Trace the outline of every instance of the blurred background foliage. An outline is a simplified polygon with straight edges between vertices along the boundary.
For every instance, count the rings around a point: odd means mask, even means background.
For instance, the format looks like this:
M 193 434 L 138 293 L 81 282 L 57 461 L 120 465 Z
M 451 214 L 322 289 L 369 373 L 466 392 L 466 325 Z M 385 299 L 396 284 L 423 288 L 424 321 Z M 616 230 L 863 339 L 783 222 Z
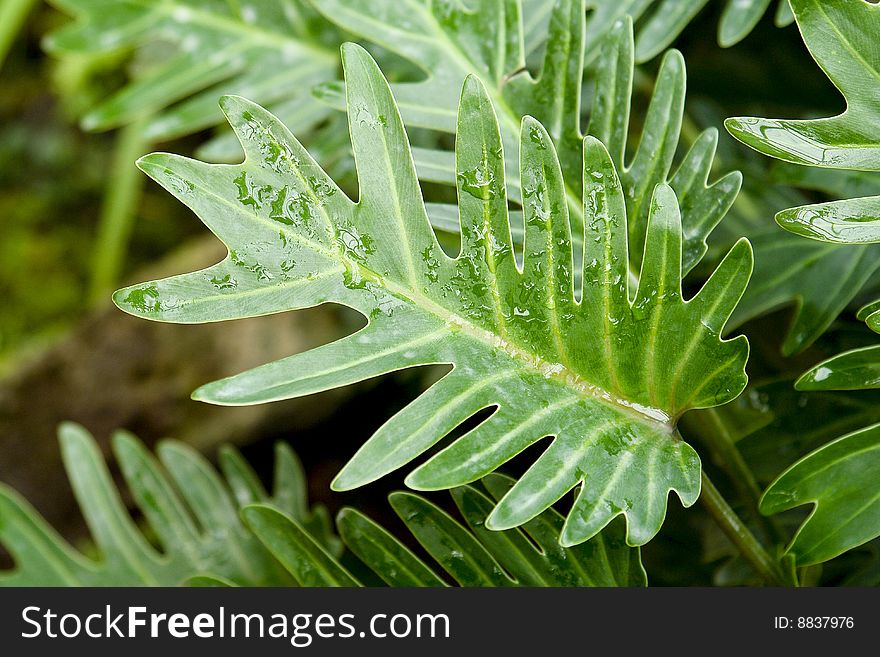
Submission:
M 328 483 L 361 441 L 439 375 L 431 370 L 409 371 L 339 391 L 261 408 L 215 408 L 189 401 L 189 392 L 202 383 L 350 333 L 362 320 L 343 310 L 322 307 L 289 317 L 269 317 L 210 327 L 160 326 L 127 317 L 110 307 L 108 289 L 155 273 L 190 270 L 219 259 L 221 253 L 189 211 L 135 170 L 133 160 L 152 149 L 191 154 L 211 136 L 210 129 L 162 144 L 144 142 L 137 126 L 96 134 L 79 128 L 81 117 L 149 63 L 150 50 L 57 58 L 45 54 L 40 42 L 71 19 L 46 3 L 2 0 L 0 39 L 0 183 L 0 478 L 19 490 L 68 537 L 83 537 L 83 527 L 58 457 L 54 431 L 59 420 L 77 420 L 93 432 L 105 451 L 111 430 L 124 427 L 151 444 L 170 434 L 213 456 L 218 443 L 237 442 L 262 477 L 270 478 L 274 441 L 287 440 L 304 460 L 310 496 L 333 511 L 352 504 L 393 530 L 402 528 L 385 500 L 388 491 L 404 487 L 396 475 L 354 493 L 331 494 Z M 872 334 L 855 317 L 854 309 L 879 286 L 856 285 L 843 312 L 804 307 L 805 315 L 831 314 L 830 328 L 799 352 L 784 356 L 782 346 L 793 317 L 800 276 L 829 256 L 809 242 L 784 233 L 773 221 L 774 212 L 802 201 L 828 200 L 847 185 L 880 186 L 877 176 L 842 175 L 836 189 L 820 189 L 740 146 L 721 129 L 717 173 L 739 167 L 745 175 L 743 194 L 711 238 L 708 264 L 742 234 L 753 240 L 792 240 L 799 242 L 783 264 L 796 272 L 789 289 L 779 282 L 770 303 L 760 303 L 740 328 L 751 339 L 750 387 L 740 399 L 721 410 L 762 487 L 798 457 L 848 429 L 880 420 L 875 391 L 812 395 L 795 392 L 790 383 L 809 366 L 844 349 L 873 343 Z M 843 109 L 843 100 L 810 59 L 794 26 L 778 28 L 770 11 L 748 37 L 729 49 L 718 48 L 715 29 L 725 3 L 711 2 L 673 44 L 683 52 L 689 69 L 685 141 L 729 116 L 825 116 Z M 756 578 L 698 506 L 686 511 L 673 502 L 661 534 L 642 550 L 652 585 L 744 584 Z M 352 193 L 345 123 L 333 113 L 314 129 L 306 143 Z M 825 584 L 880 583 L 880 548 L 876 541 L 826 564 L 815 578 Z M 711 454 L 712 418 L 698 412 L 687 418 L 682 428 Z M 639 67 L 634 122 L 644 114 L 658 57 Z M 410 66 L 373 47 L 389 78 L 412 79 Z M 709 457 L 703 463 L 721 488 L 733 490 L 735 482 Z M 425 184 L 428 200 L 450 200 L 450 189 Z M 804 517 L 802 509 L 780 517 L 793 526 Z M 413 142 L 429 144 L 435 137 L 415 131 Z M 750 516 L 756 532 L 768 531 L 765 521 Z M 754 287 L 762 285 L 759 249 Z M 434 499 L 449 508 L 448 495 Z

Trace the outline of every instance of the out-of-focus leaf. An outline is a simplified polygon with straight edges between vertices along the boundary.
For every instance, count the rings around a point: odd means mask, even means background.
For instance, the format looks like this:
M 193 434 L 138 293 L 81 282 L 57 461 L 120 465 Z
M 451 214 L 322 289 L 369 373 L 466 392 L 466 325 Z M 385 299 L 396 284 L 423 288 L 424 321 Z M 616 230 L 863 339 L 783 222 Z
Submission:
M 281 567 L 238 520 L 238 505 L 226 484 L 200 455 L 186 445 L 165 441 L 158 450 L 161 466 L 133 436 L 120 432 L 113 437 L 114 451 L 127 485 L 161 548 L 161 553 L 151 545 L 129 515 L 118 494 L 98 448 L 89 434 L 78 425 L 64 424 L 59 431 L 64 462 L 76 496 L 101 556 L 98 560 L 89 559 L 70 547 L 18 494 L 6 487 L 0 487 L 0 541 L 13 556 L 15 569 L 0 573 L 0 584 L 7 586 L 104 586 L 175 585 L 200 576 L 251 586 L 292 583 Z M 253 472 L 228 451 L 225 460 L 235 462 L 234 488 L 243 494 L 242 481 L 254 482 Z M 261 488 L 249 487 L 247 497 L 287 508 L 284 497 L 270 497 Z M 275 490 L 283 490 L 289 481 L 279 478 Z M 293 458 L 289 450 L 281 450 L 278 459 Z
M 89 129 L 101 130 L 121 126 L 143 116 L 151 117 L 144 129 L 144 139 L 159 141 L 192 133 L 222 123 L 222 114 L 217 111 L 216 98 L 229 93 L 243 94 L 272 107 L 286 121 L 304 132 L 327 116 L 327 108 L 310 95 L 311 87 L 334 76 L 338 64 L 331 34 L 329 42 L 322 37 L 329 28 L 302 0 L 250 0 L 246 3 L 197 0 L 53 0 L 60 8 L 76 17 L 74 22 L 51 34 L 45 41 L 50 52 L 59 55 L 79 55 L 152 48 L 154 53 L 167 52 L 139 70 L 129 84 L 86 114 L 82 123 Z
M 757 255 L 754 275 L 742 302 L 731 318 L 730 327 L 737 327 L 747 320 L 783 306 L 794 304 L 794 314 L 790 328 L 782 343 L 782 351 L 786 356 L 800 351 L 814 342 L 849 305 L 880 268 L 880 249 L 872 245 L 842 247 L 838 245 L 807 241 L 774 227 L 752 232 L 749 236 Z

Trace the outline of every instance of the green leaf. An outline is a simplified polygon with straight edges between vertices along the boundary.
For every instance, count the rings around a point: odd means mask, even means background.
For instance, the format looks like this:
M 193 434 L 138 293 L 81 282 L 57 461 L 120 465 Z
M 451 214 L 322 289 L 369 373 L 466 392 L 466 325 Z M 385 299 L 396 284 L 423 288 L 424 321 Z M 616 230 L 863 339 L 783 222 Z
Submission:
M 122 289 L 113 298 L 123 310 L 148 319 L 179 322 L 215 321 L 308 307 L 331 301 L 356 309 L 369 320 L 365 328 L 347 338 L 200 388 L 193 397 L 218 404 L 249 404 L 301 396 L 418 365 L 449 363 L 454 369 L 380 428 L 336 477 L 335 489 L 362 486 L 414 460 L 479 410 L 495 407 L 492 416 L 411 473 L 407 483 L 418 489 L 449 488 L 480 479 L 544 437 L 554 437 L 547 449 L 497 506 L 487 522 L 495 530 L 525 524 L 578 485 L 581 489 L 561 536 L 564 546 L 587 541 L 619 514 L 627 516 L 627 543 L 641 546 L 660 529 L 671 489 L 689 506 L 699 495 L 699 459 L 674 426 L 687 409 L 719 405 L 736 397 L 744 386 L 748 344 L 743 336 L 726 342 L 718 336 L 747 284 L 752 264 L 749 242 L 738 242 L 700 292 L 686 302 L 681 293 L 681 224 L 676 196 L 668 185 L 658 185 L 651 201 L 644 258 L 637 288 L 628 287 L 625 194 L 605 147 L 592 137 L 584 140 L 584 212 L 587 217 L 582 289 L 573 285 L 571 236 L 563 180 L 552 142 L 543 127 L 531 118 L 523 122 L 522 177 L 536 192 L 525 206 L 525 254 L 522 272 L 514 262 L 505 194 L 503 148 L 491 101 L 478 79 L 468 78 L 463 89 L 456 149 L 462 251 L 455 259 L 442 252 L 429 224 L 400 116 L 385 80 L 368 54 L 353 44 L 343 49 L 350 128 L 360 187 L 360 201 L 352 203 L 281 124 L 262 108 L 237 97 L 226 97 L 222 104 L 248 155 L 243 165 L 211 165 L 163 153 L 142 158 L 140 167 L 192 208 L 229 247 L 229 257 L 209 269 Z
M 801 391 L 796 389 L 790 380 L 784 379 L 753 387 L 731 404 L 723 407 L 725 426 L 736 426 L 736 420 L 729 417 L 738 415 L 745 425 L 734 437 L 745 460 L 759 482 L 769 483 L 791 464 L 826 443 L 830 436 L 838 436 L 860 429 L 869 424 L 880 422 L 880 393 L 873 391 L 831 391 L 819 390 Z
M 564 549 L 557 541 L 564 519 L 553 510 L 547 510 L 522 528 L 498 532 L 486 530 L 483 523 L 494 505 L 484 494 L 469 485 L 451 491 L 468 524 L 467 528 L 432 502 L 418 495 L 400 492 L 390 494 L 389 501 L 414 537 L 453 580 L 461 586 L 644 586 L 646 581 L 639 550 L 625 545 L 623 527 L 619 524 L 581 545 Z M 342 563 L 320 547 L 298 523 L 270 507 L 258 505 L 244 510 L 246 521 L 299 582 L 305 585 L 336 586 L 360 586 L 357 580 Z M 345 507 L 337 516 L 337 525 L 346 545 L 366 567 L 391 586 L 448 587 L 429 565 L 386 530 L 355 509 Z M 496 500 L 501 498 L 515 482 L 505 477 L 491 475 L 482 481 Z
M 880 346 L 871 346 L 845 352 L 835 356 L 815 366 L 801 376 L 796 383 L 797 390 L 846 390 L 875 389 L 880 388 Z
M 731 206 L 742 181 L 738 173 L 729 173 L 710 185 L 708 181 L 717 143 L 716 130 L 701 133 L 673 176 L 672 167 L 680 136 L 685 94 L 684 61 L 676 51 L 665 57 L 637 151 L 631 163 L 624 163 L 633 80 L 634 52 L 632 22 L 622 14 L 602 7 L 586 22 L 584 0 L 558 0 L 554 4 L 547 31 L 547 44 L 539 77 L 525 69 L 519 3 L 505 0 L 481 0 L 468 7 L 454 3 L 426 5 L 416 0 L 328 0 L 315 5 L 325 16 L 345 29 L 396 52 L 426 71 L 424 81 L 392 85 L 405 125 L 439 131 L 454 132 L 459 83 L 470 74 L 482 80 L 499 119 L 502 144 L 507 154 L 505 172 L 510 200 L 521 204 L 538 192 L 520 179 L 519 138 L 523 117 L 533 117 L 543 124 L 555 142 L 565 180 L 565 198 L 574 230 L 576 264 L 581 251 L 579 228 L 583 221 L 581 173 L 582 152 L 581 93 L 585 62 L 595 59 L 599 76 L 595 91 L 589 133 L 607 144 L 624 184 L 635 270 L 641 256 L 650 199 L 655 185 L 668 182 L 679 196 L 685 244 L 682 266 L 686 274 L 706 252 L 705 239 Z M 433 149 L 414 149 L 416 167 L 422 180 L 455 185 L 457 172 L 452 152 Z M 322 96 L 344 109 L 341 85 L 323 88 Z M 496 43 L 495 50 L 486 52 L 487 43 Z M 490 31 L 488 40 L 477 24 Z
M 396 538 L 380 526 L 354 508 L 343 508 L 337 516 L 337 525 L 340 535 L 348 548 L 390 586 L 399 587 L 441 587 L 448 585 L 428 566 Z
M 880 6 L 860 0 L 792 0 L 791 6 L 805 42 L 811 54 L 824 72 L 845 97 L 847 106 L 844 112 L 834 117 L 805 120 L 787 120 L 752 118 L 732 118 L 725 122 L 728 131 L 739 140 L 762 153 L 791 163 L 841 169 L 880 171 L 880 105 L 877 101 L 876 90 L 880 80 L 880 55 L 876 47 L 876 35 L 880 29 Z M 854 244 L 880 241 L 880 197 L 869 197 L 791 208 L 776 215 L 777 223 L 791 232 L 817 240 L 837 243 Z
M 519 528 L 500 532 L 487 530 L 484 523 L 493 508 L 493 502 L 502 499 L 516 482 L 502 475 L 492 474 L 481 480 L 492 499 L 470 485 L 452 490 L 453 499 L 471 530 L 495 558 L 521 585 L 534 586 L 645 586 L 647 581 L 638 550 L 626 547 L 624 526 L 618 522 L 604 530 L 589 541 L 569 548 L 562 547 L 557 540 L 564 525 L 564 517 L 551 508 Z
M 293 518 L 270 506 L 262 505 L 252 505 L 242 509 L 242 517 L 247 525 L 301 586 L 358 586 L 359 582 Z
M 685 2 L 678 0 L 643 0 L 633 11 L 621 6 L 626 3 L 607 1 L 601 3 L 615 7 L 621 7 L 617 11 L 631 14 L 634 19 L 645 13 L 639 22 L 636 55 L 639 62 L 648 61 L 670 46 L 708 3 L 708 0 L 692 0 Z M 726 48 L 734 45 L 749 35 L 770 6 L 772 0 L 726 0 L 719 24 L 717 37 L 719 45 Z M 775 23 L 781 27 L 789 24 L 794 20 L 788 9 L 788 0 L 779 0 Z
M 443 510 L 419 495 L 403 492 L 395 492 L 388 497 L 391 505 L 426 551 L 462 586 L 495 587 L 515 586 L 517 582 L 509 576 L 477 538 Z
M 718 37 L 719 43 L 722 47 L 729 47 L 739 42 L 752 31 L 771 4 L 772 0 L 729 0 L 725 7 L 720 20 Z M 787 0 L 782 0 L 783 5 Z
M 165 442 L 159 449 L 161 466 L 135 437 L 119 431 L 113 438 L 113 448 L 124 479 L 161 550 L 156 550 L 129 516 L 93 438 L 80 426 L 68 423 L 59 428 L 64 464 L 101 558 L 90 560 L 73 549 L 14 490 L 0 486 L 0 541 L 13 556 L 15 569 L 0 574 L 0 584 L 7 586 L 101 586 L 176 585 L 188 580 L 205 577 L 243 585 L 288 584 L 292 582 L 273 558 L 240 523 L 235 502 L 226 485 L 200 456 L 184 444 Z M 224 459 L 235 468 L 233 488 L 243 494 L 242 481 L 254 481 L 251 469 L 227 452 Z M 263 502 L 274 501 L 263 491 L 252 487 L 249 494 Z
M 880 249 L 869 245 L 841 247 L 837 245 L 803 240 L 772 226 L 749 235 L 756 254 L 755 271 L 748 289 L 728 325 L 733 329 L 748 320 L 787 305 L 794 304 L 793 318 L 782 345 L 782 354 L 789 355 L 799 352 L 814 342 L 850 304 L 880 268 Z
M 791 6 L 805 42 L 813 57 L 825 73 L 846 98 L 847 110 L 835 117 L 805 120 L 787 120 L 752 118 L 734 118 L 726 120 L 726 126 L 733 136 L 766 155 L 797 164 L 849 169 L 880 170 L 880 108 L 877 103 L 875 90 L 880 78 L 880 55 L 876 48 L 876 35 L 880 26 L 880 7 L 863 0 L 791 0 Z
M 127 124 L 140 117 L 151 116 L 143 137 L 158 142 L 195 132 L 222 122 L 222 115 L 217 111 L 216 99 L 223 94 L 241 93 L 270 106 L 285 120 L 305 131 L 327 116 L 327 108 L 308 94 L 311 86 L 332 78 L 336 69 L 335 51 L 322 42 L 323 20 L 319 25 L 308 5 L 298 0 L 235 2 L 206 2 L 199 0 L 54 0 L 60 8 L 76 17 L 75 21 L 48 36 L 46 46 L 54 55 L 90 55 L 115 51 L 144 50 L 154 53 L 148 66 L 141 66 L 136 77 L 121 90 L 89 112 L 82 121 L 87 129 L 102 130 Z M 172 53 L 157 57 L 157 42 L 163 42 Z
M 761 499 L 760 509 L 766 516 L 812 502 L 816 507 L 799 529 L 787 551 L 796 558 L 798 565 L 811 565 L 829 560 L 880 535 L 880 494 L 877 487 L 877 473 L 880 466 L 880 425 L 875 425 L 838 439 L 811 453 L 796 463 L 771 484 Z
M 202 576 L 195 576 L 190 578 L 185 581 L 185 585 L 194 588 L 226 588 L 235 586 L 236 585 L 228 580 L 208 575 L 204 575 Z
M 825 242 L 848 244 L 860 244 L 880 242 L 880 196 L 875 197 L 852 199 L 803 206 L 784 210 L 776 215 L 776 221 L 785 229 L 798 235 Z

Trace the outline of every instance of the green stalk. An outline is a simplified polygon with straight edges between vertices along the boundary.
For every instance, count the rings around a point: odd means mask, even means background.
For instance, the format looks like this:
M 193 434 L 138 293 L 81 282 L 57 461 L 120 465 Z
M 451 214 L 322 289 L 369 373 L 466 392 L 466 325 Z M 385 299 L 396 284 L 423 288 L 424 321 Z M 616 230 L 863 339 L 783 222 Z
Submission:
M 768 584 L 775 586 L 786 586 L 792 584 L 785 575 L 779 562 L 771 557 L 742 521 L 730 507 L 703 470 L 701 474 L 702 487 L 700 499 L 711 516 L 725 534 L 741 552 L 743 556 L 755 569 Z
M 21 29 L 27 17 L 38 0 L 0 0 L 0 68 Z
M 120 129 L 117 135 L 111 165 L 112 169 L 107 179 L 96 240 L 90 286 L 90 298 L 94 304 L 104 301 L 107 295 L 117 284 L 141 195 L 144 177 L 134 164 L 135 160 L 150 150 L 150 142 L 143 137 L 147 118 L 142 118 Z
M 704 434 L 704 439 L 712 452 L 717 465 L 727 471 L 738 494 L 765 529 L 769 537 L 775 541 L 782 543 L 788 540 L 772 520 L 760 514 L 758 510 L 761 496 L 761 490 L 750 468 L 745 461 L 732 436 L 715 408 L 704 410 L 705 416 L 709 418 L 712 425 L 709 431 Z

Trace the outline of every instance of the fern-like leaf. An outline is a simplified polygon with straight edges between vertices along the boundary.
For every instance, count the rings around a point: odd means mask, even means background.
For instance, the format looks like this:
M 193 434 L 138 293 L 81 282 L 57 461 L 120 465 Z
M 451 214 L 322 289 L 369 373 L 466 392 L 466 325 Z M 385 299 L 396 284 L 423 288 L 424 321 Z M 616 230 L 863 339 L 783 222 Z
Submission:
M 315 5 L 328 18 L 347 30 L 400 54 L 425 71 L 424 80 L 392 86 L 406 126 L 454 132 L 459 82 L 470 74 L 481 79 L 498 115 L 507 160 L 506 173 L 509 199 L 521 204 L 536 192 L 521 180 L 518 160 L 520 124 L 525 115 L 540 120 L 553 138 L 565 178 L 565 196 L 574 230 L 576 258 L 580 255 L 579 233 L 583 217 L 580 174 L 582 157 L 581 95 L 585 60 L 594 60 L 598 76 L 588 132 L 608 145 L 625 190 L 634 270 L 638 271 L 648 214 L 648 201 L 655 184 L 669 183 L 679 197 L 684 229 L 683 272 L 689 272 L 706 251 L 705 240 L 733 203 L 741 183 L 741 175 L 731 172 L 709 186 L 708 182 L 717 142 L 717 132 L 709 129 L 700 135 L 673 175 L 672 166 L 678 145 L 684 108 L 685 70 L 682 55 L 673 51 L 664 58 L 637 152 L 629 163 L 624 161 L 633 82 L 634 46 L 632 22 L 626 18 L 608 23 L 599 9 L 586 22 L 586 0 L 556 0 L 547 26 L 547 46 L 538 78 L 525 69 L 520 2 L 501 0 L 481 0 L 469 8 L 456 2 L 425 4 L 418 0 L 392 1 L 329 0 Z M 453 152 L 417 147 L 413 152 L 421 179 L 453 185 L 458 175 Z M 455 210 L 432 206 L 430 216 L 436 228 L 447 229 L 454 225 L 448 219 Z M 341 87 L 328 87 L 321 96 L 343 110 L 345 104 Z M 474 25 L 491 26 L 489 41 Z
M 181 443 L 166 441 L 158 449 L 160 463 L 131 435 L 120 431 L 113 437 L 113 449 L 127 485 L 151 532 L 145 533 L 129 516 L 94 440 L 82 427 L 68 423 L 60 427 L 59 434 L 66 471 L 101 557 L 90 559 L 72 548 L 13 490 L 0 484 L 0 541 L 16 562 L 13 570 L 0 573 L 0 586 L 171 586 L 201 575 L 245 585 L 292 585 L 291 577 L 239 521 L 239 507 L 260 502 L 274 504 L 314 531 L 315 539 L 338 554 L 338 539 L 330 538 L 329 525 L 320 521 L 327 514 L 306 512 L 301 467 L 291 449 L 280 445 L 276 453 L 275 492 L 270 498 L 250 469 L 233 450 L 226 448 L 221 458 L 225 482 L 197 452 Z M 146 538 L 154 535 L 159 550 Z
M 121 126 L 143 116 L 151 117 L 144 129 L 147 140 L 159 141 L 188 134 L 223 122 L 215 104 L 218 97 L 225 93 L 241 93 L 270 106 L 286 121 L 305 131 L 328 115 L 325 107 L 309 95 L 310 87 L 333 77 L 338 63 L 334 48 L 326 43 L 322 33 L 332 29 L 301 0 L 253 0 L 242 4 L 213 0 L 54 0 L 59 7 L 77 19 L 49 36 L 45 43 L 49 51 L 60 56 L 126 51 L 149 47 L 161 52 L 157 44 L 171 46 L 171 55 L 151 58 L 157 62 L 141 67 L 134 79 L 121 90 L 85 115 L 83 125 L 90 129 L 106 129 Z
M 425 498 L 411 493 L 395 492 L 388 497 L 392 507 L 416 539 L 447 576 L 460 586 L 504 587 L 523 586 L 645 586 L 646 578 L 638 549 L 625 545 L 623 528 L 620 524 L 610 527 L 589 541 L 566 549 L 558 544 L 558 536 L 565 519 L 550 508 L 521 528 L 497 532 L 485 529 L 485 522 L 495 502 L 502 498 L 514 484 L 513 480 L 499 475 L 490 475 L 482 480 L 483 490 L 475 486 L 463 486 L 450 491 L 466 526 Z M 347 546 L 370 570 L 392 587 L 439 587 L 448 585 L 435 569 L 374 521 L 353 508 L 343 508 L 337 516 L 337 527 Z M 245 516 L 255 532 L 296 577 L 306 571 L 318 584 L 326 586 L 358 584 L 356 577 L 344 566 L 324 550 L 294 520 L 264 504 L 245 509 Z
M 688 409 L 717 405 L 733 399 L 745 386 L 746 339 L 723 341 L 718 336 L 747 283 L 752 263 L 748 242 L 738 242 L 698 295 L 686 302 L 681 294 L 681 226 L 676 196 L 668 186 L 659 184 L 652 198 L 645 253 L 637 290 L 628 288 L 624 192 L 606 148 L 594 138 L 585 139 L 583 177 L 586 224 L 582 289 L 574 287 L 572 241 L 562 176 L 552 141 L 540 123 L 527 118 L 522 125 L 522 176 L 535 193 L 525 207 L 525 253 L 522 271 L 514 260 L 505 196 L 503 147 L 491 100 L 477 78 L 467 78 L 462 95 L 456 153 L 463 251 L 454 259 L 442 251 L 427 219 L 402 121 L 389 89 L 373 60 L 359 46 L 344 47 L 350 129 L 360 185 L 360 201 L 352 203 L 275 117 L 241 98 L 225 98 L 222 104 L 248 155 L 244 165 L 212 165 L 160 153 L 143 158 L 140 167 L 193 209 L 230 248 L 229 257 L 209 269 L 123 289 L 113 297 L 122 309 L 147 319 L 180 322 L 215 321 L 301 308 L 332 301 L 357 309 L 370 321 L 364 329 L 345 339 L 200 388 L 195 398 L 221 404 L 250 404 L 305 395 L 409 367 L 437 363 L 452 363 L 453 370 L 388 422 L 364 446 L 333 482 L 341 490 L 363 485 L 414 460 L 480 409 L 496 407 L 491 417 L 412 473 L 408 484 L 421 489 L 449 488 L 479 479 L 547 435 L 555 440 L 488 518 L 493 529 L 511 528 L 532 519 L 579 484 L 581 490 L 561 536 L 567 546 L 589 539 L 618 514 L 627 516 L 629 544 L 642 545 L 660 529 L 671 489 L 689 506 L 699 495 L 699 458 L 677 433 L 674 423 Z

